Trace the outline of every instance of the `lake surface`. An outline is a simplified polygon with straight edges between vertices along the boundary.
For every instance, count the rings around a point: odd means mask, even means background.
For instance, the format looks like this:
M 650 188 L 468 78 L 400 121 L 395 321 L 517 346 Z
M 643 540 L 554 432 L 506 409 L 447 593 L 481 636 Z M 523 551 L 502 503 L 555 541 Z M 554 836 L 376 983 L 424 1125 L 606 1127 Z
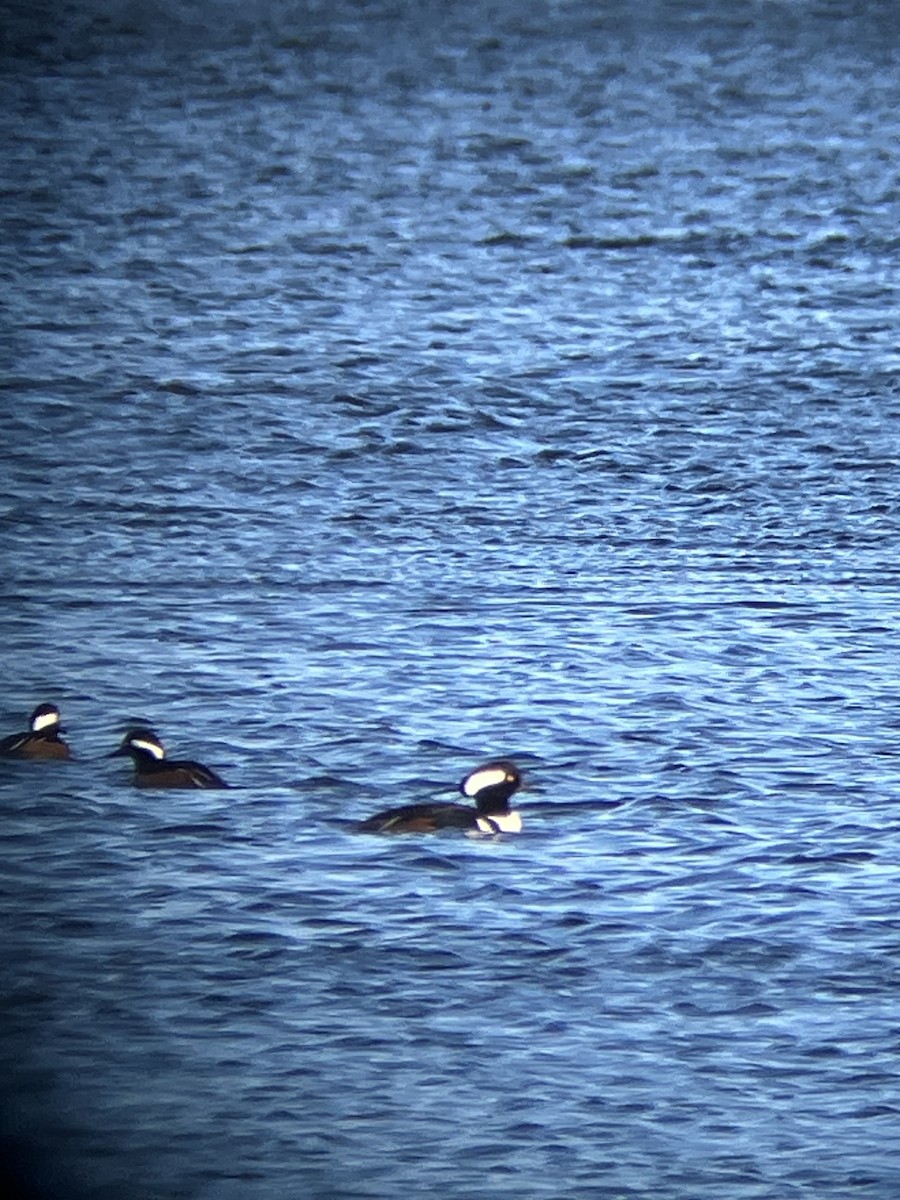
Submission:
M 8 7 L 1 72 L 4 470 L 0 487 L 2 734 L 21 729 L 35 703 L 56 700 L 78 759 L 68 764 L 0 763 L 3 1138 L 7 1172 L 30 1200 L 492 1200 L 893 1200 L 900 1192 L 900 972 L 897 635 L 900 624 L 900 167 L 900 14 L 893 3 L 369 3 L 89 3 Z M 386 805 L 449 797 L 468 769 L 497 754 L 515 758 L 528 777 L 521 837 L 365 838 L 351 823 Z M 127 762 L 103 758 L 134 722 L 156 727 L 174 755 L 207 761 L 232 784 L 229 792 L 137 792 Z

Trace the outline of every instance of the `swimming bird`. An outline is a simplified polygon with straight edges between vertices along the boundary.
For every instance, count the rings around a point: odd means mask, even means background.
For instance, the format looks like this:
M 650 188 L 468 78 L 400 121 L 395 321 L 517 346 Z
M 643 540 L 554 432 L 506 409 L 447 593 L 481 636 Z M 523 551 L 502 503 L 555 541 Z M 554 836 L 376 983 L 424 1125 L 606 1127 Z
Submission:
M 464 777 L 459 786 L 460 793 L 476 802 L 474 808 L 451 803 L 423 803 L 383 811 L 361 822 L 357 827 L 360 832 L 396 833 L 413 832 L 433 832 L 445 829 L 458 829 L 489 834 L 522 831 L 521 814 L 510 809 L 509 800 L 522 784 L 520 772 L 513 763 L 506 760 L 496 760 L 485 763 Z
M 166 758 L 163 743 L 153 731 L 147 728 L 135 728 L 126 733 L 120 747 L 106 757 L 131 756 L 134 766 L 133 784 L 138 787 L 161 788 L 224 788 L 228 786 L 218 774 L 204 765 L 190 760 L 171 760 Z
M 67 759 L 71 757 L 70 747 L 59 735 L 62 731 L 60 711 L 56 705 L 48 703 L 37 705 L 30 717 L 28 731 L 7 736 L 0 741 L 0 753 L 3 757 L 21 759 Z

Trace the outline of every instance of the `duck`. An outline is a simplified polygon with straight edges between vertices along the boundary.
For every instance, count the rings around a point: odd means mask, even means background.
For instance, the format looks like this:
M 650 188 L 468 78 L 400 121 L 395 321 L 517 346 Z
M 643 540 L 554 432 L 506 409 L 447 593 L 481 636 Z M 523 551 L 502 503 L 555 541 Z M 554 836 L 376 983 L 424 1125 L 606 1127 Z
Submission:
M 523 827 L 520 814 L 510 808 L 509 800 L 522 784 L 521 774 L 516 766 L 508 760 L 492 760 L 481 765 L 464 777 L 459 785 L 459 793 L 476 802 L 474 807 L 450 803 L 423 803 L 381 811 L 359 823 L 356 830 L 367 833 L 414 833 L 435 832 L 447 829 L 460 829 L 472 834 L 519 833 Z
M 71 749 L 61 737 L 62 730 L 60 709 L 53 703 L 41 703 L 33 711 L 29 719 L 29 731 L 10 735 L 0 740 L 0 756 L 17 759 L 71 759 Z
M 159 788 L 195 788 L 216 789 L 227 788 L 228 784 L 213 770 L 195 761 L 168 759 L 162 742 L 155 732 L 147 728 L 133 728 L 126 733 L 120 746 L 106 757 L 130 756 L 134 765 L 133 784 L 138 787 Z

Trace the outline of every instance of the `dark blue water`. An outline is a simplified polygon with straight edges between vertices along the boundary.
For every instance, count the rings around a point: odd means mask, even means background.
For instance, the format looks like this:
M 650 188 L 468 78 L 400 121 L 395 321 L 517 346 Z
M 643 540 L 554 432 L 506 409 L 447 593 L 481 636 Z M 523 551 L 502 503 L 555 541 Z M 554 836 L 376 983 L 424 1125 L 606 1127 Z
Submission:
M 2 733 L 17 731 L 36 702 L 57 701 L 79 760 L 66 764 L 1 764 L 3 1151 L 39 1200 L 388 1200 L 402 1195 L 450 1200 L 893 1200 L 900 1189 L 897 630 L 900 623 L 900 359 L 896 329 L 900 272 L 900 18 L 893 3 L 474 3 L 92 3 L 5 6 L 1 84 L 3 292 Z M 445 796 L 482 757 L 512 755 L 529 775 L 521 837 L 361 838 L 348 823 L 387 805 Z M 110 751 L 133 721 L 154 724 L 175 755 L 201 758 L 235 785 L 228 793 L 139 793 Z

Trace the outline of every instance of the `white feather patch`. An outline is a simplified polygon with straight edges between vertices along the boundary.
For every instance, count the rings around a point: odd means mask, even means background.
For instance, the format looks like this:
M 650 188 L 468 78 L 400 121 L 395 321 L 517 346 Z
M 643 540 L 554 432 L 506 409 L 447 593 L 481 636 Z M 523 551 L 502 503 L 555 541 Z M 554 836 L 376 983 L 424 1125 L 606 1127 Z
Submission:
M 160 744 L 133 737 L 128 743 L 136 749 L 146 751 L 156 759 L 161 761 L 164 757 L 164 749 Z
M 463 790 L 465 795 L 471 798 L 475 797 L 482 789 L 495 786 L 511 780 L 507 771 L 500 767 L 489 767 L 474 772 L 466 778 Z
M 56 726 L 60 723 L 60 717 L 58 712 L 54 711 L 50 711 L 37 716 L 32 723 L 32 728 L 35 733 L 51 727 Z
M 519 833 L 522 829 L 522 822 L 520 814 L 515 811 L 504 814 L 494 814 L 489 817 L 477 816 L 478 828 L 482 833 L 495 834 L 499 832 L 506 833 Z

